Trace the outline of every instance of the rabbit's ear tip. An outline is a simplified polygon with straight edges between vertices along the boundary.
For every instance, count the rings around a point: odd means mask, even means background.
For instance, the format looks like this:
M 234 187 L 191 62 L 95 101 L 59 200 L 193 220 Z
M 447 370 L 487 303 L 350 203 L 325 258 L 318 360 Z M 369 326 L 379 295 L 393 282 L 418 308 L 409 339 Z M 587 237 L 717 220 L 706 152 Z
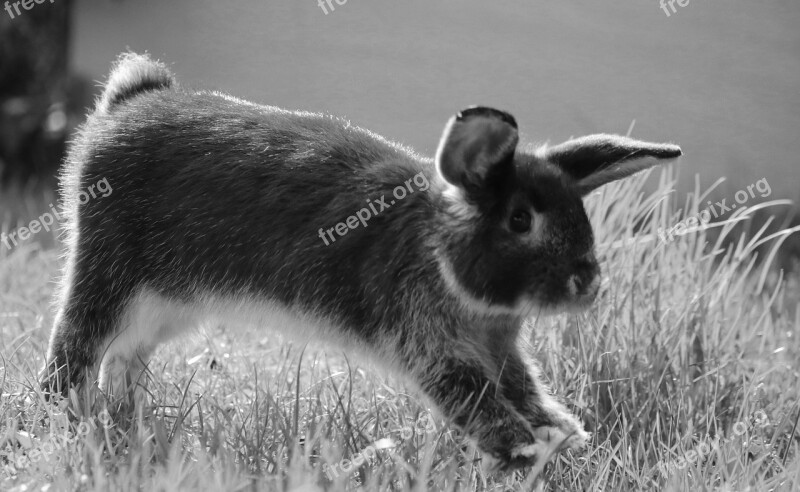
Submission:
M 684 154 L 680 146 L 672 144 L 673 145 L 668 145 L 667 154 L 668 157 L 672 158 L 676 158 L 684 155 Z
M 462 121 L 474 117 L 494 118 L 502 121 L 516 129 L 518 126 L 514 117 L 509 113 L 505 111 L 490 107 L 473 105 L 466 108 L 460 111 L 454 116 L 457 121 Z
M 654 157 L 658 159 L 672 159 L 680 157 L 684 154 L 682 149 L 679 145 L 671 143 L 664 143 L 662 144 L 656 144 L 652 145 L 651 149 L 650 156 Z

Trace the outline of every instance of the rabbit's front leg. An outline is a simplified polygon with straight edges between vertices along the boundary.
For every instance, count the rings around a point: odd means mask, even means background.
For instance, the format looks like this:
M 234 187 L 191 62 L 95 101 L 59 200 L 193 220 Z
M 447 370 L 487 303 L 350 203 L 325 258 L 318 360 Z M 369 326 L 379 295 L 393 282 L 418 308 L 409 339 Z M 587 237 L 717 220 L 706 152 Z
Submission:
M 552 450 L 537 442 L 534 429 L 509 401 L 503 398 L 489 372 L 479 361 L 438 354 L 438 358 L 430 360 L 428 364 L 418 364 L 417 378 L 423 390 L 439 407 L 443 413 L 475 440 L 483 453 L 484 466 L 488 471 L 505 470 L 532 465 L 552 454 Z
M 516 346 L 511 346 L 499 359 L 501 392 L 527 420 L 533 426 L 535 439 L 549 443 L 558 450 L 584 448 L 591 435 L 584 430 L 581 421 L 550 394 L 549 389 L 541 380 L 538 368 L 534 362 L 526 362 Z

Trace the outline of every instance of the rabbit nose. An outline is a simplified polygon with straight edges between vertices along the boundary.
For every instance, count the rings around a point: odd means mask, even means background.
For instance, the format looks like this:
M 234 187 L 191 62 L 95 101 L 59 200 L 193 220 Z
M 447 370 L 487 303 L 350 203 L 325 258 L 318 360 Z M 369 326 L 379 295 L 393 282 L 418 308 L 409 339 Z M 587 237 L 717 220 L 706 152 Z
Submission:
M 575 296 L 595 296 L 599 289 L 599 275 L 583 276 L 575 274 L 568 279 L 568 285 L 570 293 Z
M 577 272 L 569 277 L 568 282 L 568 288 L 571 294 L 577 296 L 589 296 L 593 297 L 598 293 L 600 282 L 600 269 L 593 255 L 586 255 L 577 261 L 575 267 Z

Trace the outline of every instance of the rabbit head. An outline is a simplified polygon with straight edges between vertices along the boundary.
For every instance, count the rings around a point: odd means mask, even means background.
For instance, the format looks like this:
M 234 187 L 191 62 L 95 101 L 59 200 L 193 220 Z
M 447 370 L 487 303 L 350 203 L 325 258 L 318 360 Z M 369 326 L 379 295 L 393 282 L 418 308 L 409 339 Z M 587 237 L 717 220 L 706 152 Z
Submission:
M 681 149 L 675 145 L 650 143 L 614 135 L 593 135 L 568 141 L 554 147 L 531 147 L 520 145 L 517 124 L 511 115 L 491 108 L 475 107 L 462 111 L 451 119 L 446 127 L 436 155 L 436 167 L 446 186 L 443 196 L 447 203 L 437 253 L 440 268 L 449 286 L 472 307 L 483 311 L 529 314 L 536 309 L 580 308 L 590 305 L 598 292 L 600 268 L 595 257 L 593 233 L 581 198 L 602 185 L 653 166 L 659 160 L 681 156 Z

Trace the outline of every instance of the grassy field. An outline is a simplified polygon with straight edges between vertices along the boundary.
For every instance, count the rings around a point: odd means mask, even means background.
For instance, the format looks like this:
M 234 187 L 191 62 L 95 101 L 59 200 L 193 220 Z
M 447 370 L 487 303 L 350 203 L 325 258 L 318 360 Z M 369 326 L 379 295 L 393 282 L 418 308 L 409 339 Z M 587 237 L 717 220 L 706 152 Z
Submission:
M 0 436 L 0 490 L 475 490 L 665 490 L 788 491 L 800 489 L 800 438 L 797 426 L 800 409 L 800 287 L 796 278 L 786 278 L 769 268 L 783 235 L 766 239 L 756 231 L 732 238 L 731 224 L 709 231 L 695 231 L 661 242 L 656 232 L 700 211 L 704 198 L 676 198 L 670 169 L 607 186 L 587 200 L 605 273 L 599 300 L 586 314 L 530 319 L 530 330 L 523 343 L 535 354 L 552 386 L 582 418 L 594 437 L 586 453 L 560 455 L 537 476 L 529 471 L 488 477 L 482 472 L 480 454 L 423 399 L 398 380 L 369 365 L 310 343 L 306 346 L 285 342 L 262 327 L 207 327 L 195 337 L 163 347 L 149 366 L 148 399 L 131 414 L 105 414 L 103 396 L 93 393 L 72 394 L 71 401 L 46 404 L 37 385 L 52 318 L 51 296 L 59 265 L 58 251 L 31 241 L 10 251 L 0 245 Z M 744 217 L 765 202 L 724 217 L 729 220 Z M 644 192 L 646 179 L 659 181 L 655 192 Z M 757 259 L 752 251 L 763 242 L 770 246 Z

